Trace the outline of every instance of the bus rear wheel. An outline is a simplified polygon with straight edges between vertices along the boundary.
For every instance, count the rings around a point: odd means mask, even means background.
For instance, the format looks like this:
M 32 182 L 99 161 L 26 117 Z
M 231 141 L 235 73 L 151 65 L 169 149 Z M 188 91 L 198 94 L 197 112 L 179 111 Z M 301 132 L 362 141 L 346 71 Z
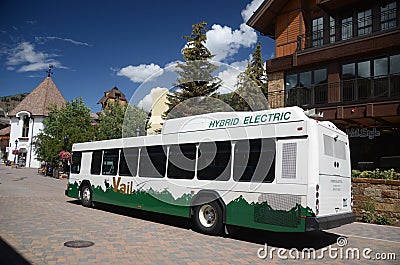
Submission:
M 222 210 L 220 206 L 216 201 L 212 201 L 204 204 L 203 205 L 199 205 L 194 208 L 194 212 L 193 221 L 196 228 L 201 232 L 207 234 L 213 235 L 217 235 L 221 234 L 223 226 L 222 219 Z
M 81 189 L 81 202 L 84 207 L 91 207 L 92 205 L 92 193 L 88 185 L 84 185 Z

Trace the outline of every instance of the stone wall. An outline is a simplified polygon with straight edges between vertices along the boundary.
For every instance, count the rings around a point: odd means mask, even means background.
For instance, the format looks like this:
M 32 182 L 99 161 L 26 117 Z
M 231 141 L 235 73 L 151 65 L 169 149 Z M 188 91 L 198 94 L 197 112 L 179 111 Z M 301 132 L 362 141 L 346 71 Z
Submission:
M 356 213 L 357 221 L 361 221 L 363 213 L 366 204 L 371 203 L 375 206 L 375 211 L 377 215 L 384 214 L 389 217 L 392 225 L 400 226 L 400 180 L 371 179 L 367 178 L 352 178 L 353 211 Z
M 284 107 L 284 73 L 282 72 L 277 72 L 273 73 L 268 74 L 268 102 L 271 109 Z

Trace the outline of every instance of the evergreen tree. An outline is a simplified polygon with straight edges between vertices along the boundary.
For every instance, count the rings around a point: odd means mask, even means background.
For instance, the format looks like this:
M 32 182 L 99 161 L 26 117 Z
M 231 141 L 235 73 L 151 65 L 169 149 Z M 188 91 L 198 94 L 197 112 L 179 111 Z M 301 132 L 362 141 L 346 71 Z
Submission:
M 188 116 L 205 113 L 213 112 L 212 105 L 204 98 L 210 96 L 221 86 L 221 79 L 212 76 L 212 72 L 219 68 L 208 60 L 214 57 L 204 44 L 206 40 L 206 21 L 192 26 L 192 31 L 190 36 L 184 36 L 183 38 L 187 39 L 187 43 L 183 51 L 183 57 L 186 63 L 178 63 L 176 72 L 179 76 L 175 85 L 176 90 L 167 95 L 169 109 L 163 115 L 164 118 L 174 118 Z
M 260 110 L 268 108 L 268 103 L 265 97 L 267 90 L 267 79 L 266 72 L 264 68 L 264 62 L 262 58 L 261 49 L 261 45 L 259 42 L 252 54 L 251 58 L 247 65 L 246 70 L 238 75 L 238 80 L 236 85 L 237 89 L 231 96 L 230 103 L 233 108 L 238 111 L 253 111 Z

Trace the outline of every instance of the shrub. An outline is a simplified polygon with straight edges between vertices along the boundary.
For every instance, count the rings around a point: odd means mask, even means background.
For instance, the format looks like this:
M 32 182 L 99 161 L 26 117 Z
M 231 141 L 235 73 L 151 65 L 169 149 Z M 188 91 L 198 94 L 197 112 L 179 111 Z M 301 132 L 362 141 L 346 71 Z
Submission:
M 363 209 L 362 222 L 371 223 L 373 223 L 375 220 L 375 205 L 373 201 L 372 200 L 368 200 L 370 201 L 365 202 L 363 206 Z
M 366 171 L 352 170 L 352 177 L 357 178 L 366 178 L 381 179 L 396 180 L 400 180 L 400 173 L 395 172 L 395 170 L 394 169 L 386 170 L 381 171 L 380 169 L 376 169 L 372 171 Z
M 383 214 L 379 215 L 378 215 L 375 221 L 376 224 L 383 225 L 390 225 L 391 223 L 390 219 L 387 215 Z

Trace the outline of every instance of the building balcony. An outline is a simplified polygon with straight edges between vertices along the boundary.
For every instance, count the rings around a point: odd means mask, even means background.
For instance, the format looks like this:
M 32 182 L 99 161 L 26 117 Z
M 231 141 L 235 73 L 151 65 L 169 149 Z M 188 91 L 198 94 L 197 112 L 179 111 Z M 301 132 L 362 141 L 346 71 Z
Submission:
M 339 82 L 325 83 L 309 86 L 297 85 L 299 86 L 286 90 L 281 90 L 271 91 L 266 94 L 271 108 L 275 108 L 293 106 L 299 106 L 305 109 L 347 105 L 388 101 L 396 99 L 400 99 L 400 74 L 396 74 L 367 78 L 361 78 L 348 80 L 344 80 Z

